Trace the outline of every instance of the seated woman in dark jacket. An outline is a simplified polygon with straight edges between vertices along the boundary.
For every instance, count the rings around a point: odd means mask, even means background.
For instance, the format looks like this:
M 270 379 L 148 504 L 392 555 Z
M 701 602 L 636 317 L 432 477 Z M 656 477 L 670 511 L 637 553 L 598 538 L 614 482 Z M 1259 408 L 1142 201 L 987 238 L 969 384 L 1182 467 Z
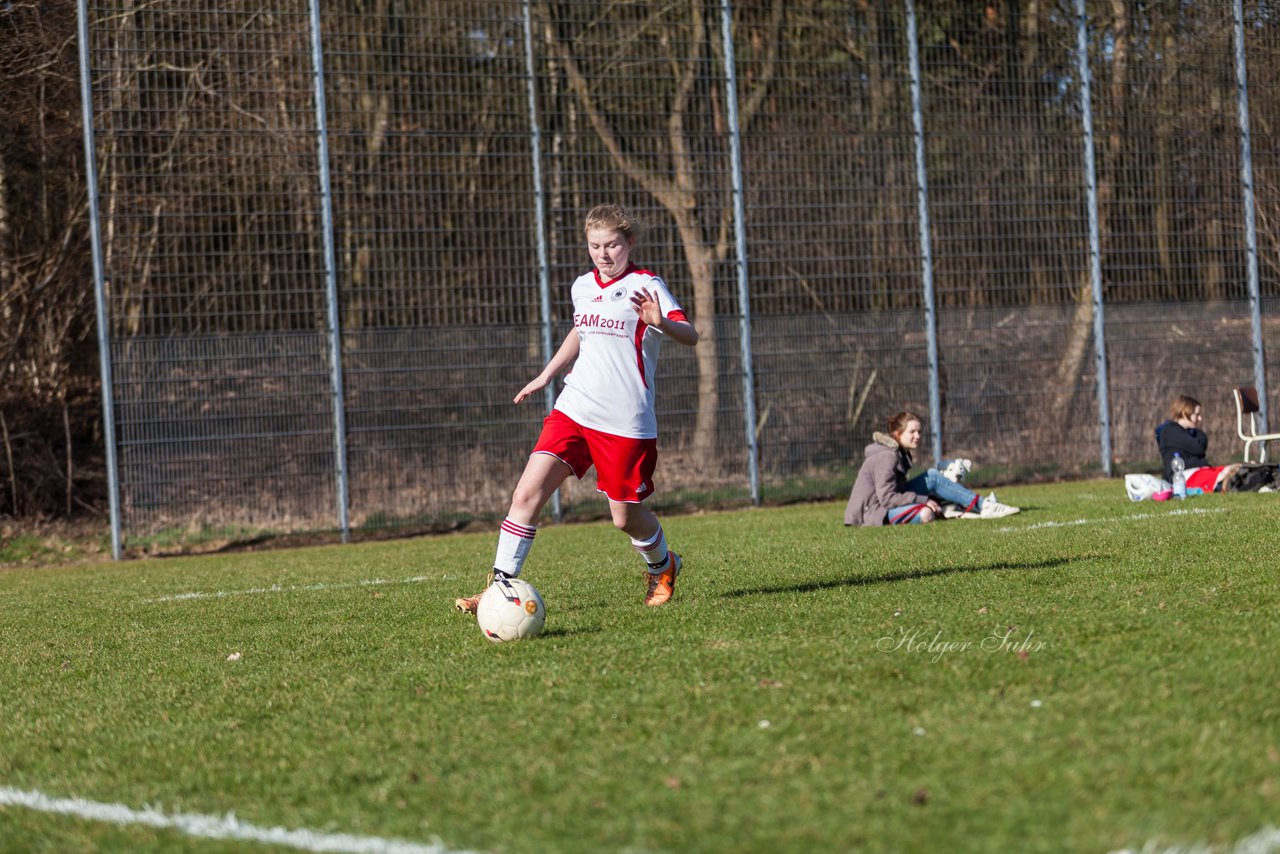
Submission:
M 1162 462 L 1164 480 L 1172 481 L 1172 459 L 1175 452 L 1181 454 L 1186 470 L 1207 466 L 1207 436 L 1201 428 L 1203 419 L 1201 402 L 1185 395 L 1178 395 L 1171 408 L 1170 419 L 1155 427 L 1155 434 Z
M 1170 419 L 1155 427 L 1155 434 L 1162 461 L 1163 479 L 1173 482 L 1172 460 L 1175 453 L 1180 454 L 1184 462 L 1188 489 L 1201 489 L 1205 492 L 1221 491 L 1225 475 L 1229 467 L 1208 465 L 1206 457 L 1208 440 L 1207 435 L 1201 428 L 1203 416 L 1200 402 L 1186 395 L 1178 395 L 1171 408 Z

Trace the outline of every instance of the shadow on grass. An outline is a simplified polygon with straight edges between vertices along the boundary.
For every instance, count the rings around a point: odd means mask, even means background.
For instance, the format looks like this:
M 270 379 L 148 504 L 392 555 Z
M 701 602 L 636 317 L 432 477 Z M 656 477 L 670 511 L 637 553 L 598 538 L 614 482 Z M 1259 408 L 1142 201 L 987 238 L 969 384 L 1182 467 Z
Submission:
M 953 574 L 974 572 L 1043 569 L 1059 567 L 1074 562 L 1080 558 L 1054 558 L 1036 562 L 1002 562 L 982 565 L 949 567 L 909 571 L 873 576 L 860 576 L 779 586 L 729 590 L 720 595 L 725 598 L 732 598 L 765 594 L 815 592 L 830 589 L 865 586 L 908 581 Z M 1090 556 L 1089 561 L 1096 557 Z
M 539 637 L 544 638 L 556 638 L 580 636 L 600 633 L 603 629 L 599 627 L 586 627 L 584 628 L 572 628 L 568 629 L 560 628 L 547 629 L 540 633 Z

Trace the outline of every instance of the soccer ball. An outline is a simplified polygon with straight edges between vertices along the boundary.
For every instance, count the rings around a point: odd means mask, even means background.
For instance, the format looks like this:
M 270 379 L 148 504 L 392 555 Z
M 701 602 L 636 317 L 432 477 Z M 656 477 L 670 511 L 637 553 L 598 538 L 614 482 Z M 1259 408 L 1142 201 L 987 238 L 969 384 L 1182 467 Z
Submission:
M 537 588 L 520 578 L 497 578 L 486 591 L 479 602 L 476 614 L 478 624 L 485 637 L 492 642 L 499 643 L 535 637 L 543 630 L 546 615 L 545 607 Z

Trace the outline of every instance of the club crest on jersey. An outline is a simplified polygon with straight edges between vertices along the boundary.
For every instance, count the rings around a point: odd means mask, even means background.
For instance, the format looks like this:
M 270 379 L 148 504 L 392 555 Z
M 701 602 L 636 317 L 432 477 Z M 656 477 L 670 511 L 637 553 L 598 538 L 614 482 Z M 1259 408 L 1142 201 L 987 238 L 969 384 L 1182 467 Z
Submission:
M 609 296 L 611 302 L 617 302 L 625 298 L 629 293 L 629 289 L 625 286 L 619 286 L 612 291 Z

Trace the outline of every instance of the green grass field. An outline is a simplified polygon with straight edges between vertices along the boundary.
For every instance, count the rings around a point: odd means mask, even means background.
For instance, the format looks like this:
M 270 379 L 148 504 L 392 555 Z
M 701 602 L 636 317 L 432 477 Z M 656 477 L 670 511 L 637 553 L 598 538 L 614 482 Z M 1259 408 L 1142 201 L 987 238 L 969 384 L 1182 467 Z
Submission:
M 839 505 L 821 504 L 665 518 L 670 541 L 687 559 L 676 601 L 661 610 L 642 606 L 638 556 L 607 523 L 542 527 L 525 573 L 548 602 L 547 631 L 536 640 L 493 647 L 450 605 L 455 594 L 474 591 L 492 557 L 494 534 L 469 534 L 349 546 L 0 572 L 0 793 L 0 851 L 270 851 L 266 843 L 206 838 L 132 821 L 116 823 L 12 804 L 13 792 L 204 816 L 369 840 L 367 850 L 394 850 L 393 839 L 451 851 L 1105 851 L 1203 843 L 1224 850 L 1280 821 L 1280 495 L 1209 496 L 1161 504 L 1128 502 L 1119 480 L 1001 489 L 1024 513 L 1001 521 L 959 521 L 901 529 L 843 529 Z

